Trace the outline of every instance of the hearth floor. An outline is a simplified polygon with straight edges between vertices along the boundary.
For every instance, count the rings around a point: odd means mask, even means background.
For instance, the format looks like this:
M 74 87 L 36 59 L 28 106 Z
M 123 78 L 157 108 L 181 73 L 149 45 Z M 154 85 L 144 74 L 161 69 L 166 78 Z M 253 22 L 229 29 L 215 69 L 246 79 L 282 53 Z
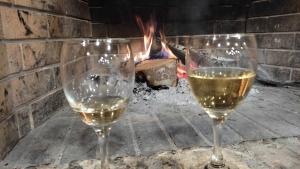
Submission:
M 181 80 L 178 86 L 167 90 L 150 90 L 143 86 L 137 88 L 127 111 L 120 121 L 113 126 L 110 141 L 110 149 L 111 159 L 116 159 L 115 162 L 121 159 L 127 159 L 127 165 L 136 168 L 141 163 L 148 168 L 160 168 L 148 161 L 161 157 L 170 157 L 168 165 L 173 165 L 170 156 L 177 154 L 181 161 L 187 159 L 179 165 L 187 168 L 186 162 L 193 168 L 191 160 L 193 156 L 205 150 L 209 153 L 209 149 L 212 143 L 212 136 L 211 121 L 202 109 L 198 106 L 189 89 L 185 80 Z M 223 144 L 227 150 L 241 158 L 247 167 L 259 169 L 276 168 L 299 168 L 300 164 L 300 87 L 270 87 L 257 84 L 254 85 L 247 98 L 226 121 L 223 133 Z M 65 106 L 42 125 L 35 129 L 22 139 L 0 164 L 0 168 L 22 168 L 43 165 L 39 168 L 63 168 L 69 164 L 86 160 L 92 161 L 96 158 L 97 140 L 93 130 L 81 122 L 77 114 L 73 113 L 69 106 Z M 119 168 L 126 168 L 122 162 Z M 205 160 L 209 155 L 203 155 Z M 194 162 L 199 161 L 201 159 L 194 159 Z M 91 162 L 83 165 L 91 165 Z M 229 158 L 234 156 L 228 154 Z

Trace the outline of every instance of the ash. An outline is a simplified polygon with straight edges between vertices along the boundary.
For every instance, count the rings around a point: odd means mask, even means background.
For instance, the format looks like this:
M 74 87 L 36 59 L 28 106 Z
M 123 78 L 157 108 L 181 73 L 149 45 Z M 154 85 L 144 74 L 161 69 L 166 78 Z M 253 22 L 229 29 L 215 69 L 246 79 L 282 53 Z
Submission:
M 158 90 L 156 90 L 150 87 L 148 87 L 146 83 L 135 83 L 135 87 L 133 92 L 132 103 L 135 104 L 143 103 L 143 101 L 146 105 L 156 103 L 163 103 L 180 105 L 197 104 L 195 101 L 195 98 L 193 98 L 189 85 L 186 79 L 180 79 L 177 86 L 175 87 L 169 87 Z

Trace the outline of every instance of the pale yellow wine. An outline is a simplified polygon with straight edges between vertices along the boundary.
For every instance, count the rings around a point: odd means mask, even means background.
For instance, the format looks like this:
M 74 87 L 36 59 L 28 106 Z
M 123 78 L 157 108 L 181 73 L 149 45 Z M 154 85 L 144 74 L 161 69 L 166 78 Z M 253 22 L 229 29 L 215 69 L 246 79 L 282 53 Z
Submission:
M 230 67 L 212 67 L 210 68 L 201 68 L 194 70 L 189 73 L 188 79 L 192 89 L 193 93 L 199 102 L 211 118 L 222 119 L 228 115 L 238 104 L 242 100 L 246 97 L 253 83 L 255 75 L 255 72 L 249 69 Z
M 106 96 L 104 97 L 92 98 L 83 104 L 83 105 L 76 109 L 72 108 L 77 112 L 79 112 L 82 121 L 88 125 L 95 126 L 102 126 L 109 125 L 117 121 L 124 112 L 128 103 L 128 99 L 122 98 L 123 97 L 110 96 Z

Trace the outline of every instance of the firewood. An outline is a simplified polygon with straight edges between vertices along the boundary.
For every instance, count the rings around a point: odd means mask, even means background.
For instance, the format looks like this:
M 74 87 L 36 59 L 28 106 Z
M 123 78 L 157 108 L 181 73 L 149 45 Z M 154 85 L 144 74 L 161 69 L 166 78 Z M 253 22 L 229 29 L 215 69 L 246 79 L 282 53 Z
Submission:
M 148 84 L 148 85 L 153 86 L 163 86 L 161 85 L 170 86 L 176 86 L 177 84 L 177 60 L 175 59 L 155 59 L 151 60 L 146 60 L 136 65 L 136 71 L 137 75 L 142 73 L 145 77 Z

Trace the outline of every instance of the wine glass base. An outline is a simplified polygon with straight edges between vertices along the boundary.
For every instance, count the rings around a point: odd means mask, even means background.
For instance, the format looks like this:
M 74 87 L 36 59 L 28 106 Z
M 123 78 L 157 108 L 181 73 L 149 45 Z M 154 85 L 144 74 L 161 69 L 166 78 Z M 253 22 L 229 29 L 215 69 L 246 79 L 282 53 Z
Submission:
M 227 162 L 226 162 L 224 166 L 216 166 L 209 164 L 205 165 L 203 169 L 240 169 L 235 165 L 231 163 Z

